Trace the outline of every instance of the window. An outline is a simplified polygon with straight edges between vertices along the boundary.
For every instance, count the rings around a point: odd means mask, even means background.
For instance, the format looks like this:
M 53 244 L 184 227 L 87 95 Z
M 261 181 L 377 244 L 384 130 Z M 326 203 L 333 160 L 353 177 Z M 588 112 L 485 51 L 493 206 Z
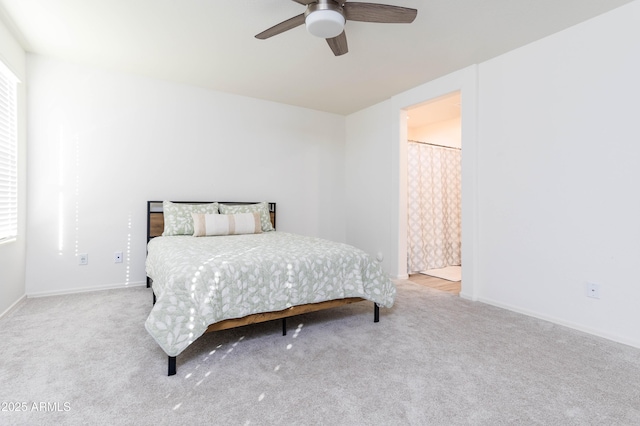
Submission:
M 0 61 L 0 242 L 14 239 L 17 235 L 17 107 L 17 86 L 18 80 L 12 72 Z

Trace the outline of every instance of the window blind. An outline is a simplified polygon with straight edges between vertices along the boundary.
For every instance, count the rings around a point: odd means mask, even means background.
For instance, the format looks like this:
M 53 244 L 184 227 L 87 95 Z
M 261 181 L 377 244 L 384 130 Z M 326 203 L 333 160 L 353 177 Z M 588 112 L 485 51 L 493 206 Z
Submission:
M 0 242 L 12 239 L 17 236 L 17 159 L 17 86 L 18 80 L 12 72 L 0 61 Z

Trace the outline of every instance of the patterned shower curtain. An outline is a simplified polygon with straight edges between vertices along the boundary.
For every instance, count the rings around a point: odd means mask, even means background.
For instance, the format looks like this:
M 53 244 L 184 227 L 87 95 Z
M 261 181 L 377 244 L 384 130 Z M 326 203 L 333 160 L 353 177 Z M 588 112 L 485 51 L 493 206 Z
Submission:
M 459 149 L 446 148 L 410 141 L 408 147 L 408 269 L 409 273 L 461 264 L 461 153 Z

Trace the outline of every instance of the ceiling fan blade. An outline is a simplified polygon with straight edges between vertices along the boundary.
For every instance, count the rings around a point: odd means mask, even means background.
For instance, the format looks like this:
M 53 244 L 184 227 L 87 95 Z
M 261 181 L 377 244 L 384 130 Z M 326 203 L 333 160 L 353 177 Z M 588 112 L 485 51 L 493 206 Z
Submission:
M 295 2 L 303 5 L 307 5 L 318 2 L 316 1 L 318 0 L 292 0 Z
M 326 39 L 329 46 L 333 52 L 335 56 L 339 56 L 348 53 L 348 48 L 346 36 L 346 33 L 343 31 L 341 34 L 333 38 Z
M 345 16 L 347 20 L 366 22 L 387 23 L 411 23 L 417 15 L 417 10 L 415 9 L 389 5 L 369 3 L 348 2 L 343 5 Z
M 300 14 L 276 25 L 254 36 L 259 39 L 266 39 L 279 34 L 303 24 L 304 24 L 305 20 L 304 14 Z

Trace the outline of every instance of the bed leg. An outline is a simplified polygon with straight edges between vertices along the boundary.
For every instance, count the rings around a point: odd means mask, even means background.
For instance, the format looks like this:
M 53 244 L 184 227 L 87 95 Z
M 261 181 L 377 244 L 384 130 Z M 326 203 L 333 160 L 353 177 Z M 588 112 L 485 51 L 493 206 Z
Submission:
M 176 357 L 174 356 L 168 356 L 168 376 L 176 375 L 177 371 L 176 362 Z
M 286 318 L 282 318 L 282 335 L 285 336 L 286 336 L 287 333 Z
M 379 322 L 379 307 L 374 301 L 374 322 Z
M 152 282 L 152 281 L 148 276 L 146 279 L 147 284 L 147 288 L 152 288 Z M 156 302 L 156 296 L 154 291 L 153 293 L 153 289 L 152 289 L 153 303 L 154 306 Z

